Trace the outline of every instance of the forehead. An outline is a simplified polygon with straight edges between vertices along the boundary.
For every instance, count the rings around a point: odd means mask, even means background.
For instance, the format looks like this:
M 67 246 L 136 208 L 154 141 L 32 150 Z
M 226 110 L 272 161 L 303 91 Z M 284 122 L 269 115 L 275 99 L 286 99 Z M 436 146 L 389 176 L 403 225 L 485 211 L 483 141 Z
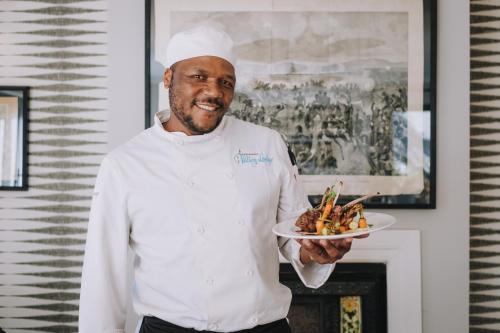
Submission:
M 235 74 L 233 65 L 226 60 L 222 58 L 213 56 L 201 56 L 198 57 L 187 59 L 175 63 L 175 71 L 179 71 L 183 72 L 191 70 L 201 70 L 210 73 L 221 75 L 227 75 L 234 76 Z

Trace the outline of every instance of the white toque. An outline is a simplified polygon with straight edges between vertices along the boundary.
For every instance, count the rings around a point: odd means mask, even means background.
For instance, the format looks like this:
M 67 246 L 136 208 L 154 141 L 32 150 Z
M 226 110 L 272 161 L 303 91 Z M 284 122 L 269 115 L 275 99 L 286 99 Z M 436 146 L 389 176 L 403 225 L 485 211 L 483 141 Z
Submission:
M 180 32 L 172 36 L 167 46 L 166 67 L 169 67 L 179 61 L 201 56 L 216 56 L 225 59 L 235 67 L 236 61 L 236 56 L 234 50 L 234 43 L 227 33 L 211 26 L 202 25 L 191 29 Z

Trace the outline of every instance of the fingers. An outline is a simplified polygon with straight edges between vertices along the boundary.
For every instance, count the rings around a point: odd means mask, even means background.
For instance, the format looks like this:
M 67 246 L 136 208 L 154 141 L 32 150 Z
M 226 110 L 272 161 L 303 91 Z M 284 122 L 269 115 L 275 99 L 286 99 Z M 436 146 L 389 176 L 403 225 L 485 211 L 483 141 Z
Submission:
M 303 248 L 306 252 L 310 259 L 321 264 L 333 263 L 334 261 L 326 251 L 323 247 L 317 244 L 316 241 L 312 241 L 307 239 L 305 239 L 300 242 Z
M 333 263 L 343 258 L 346 253 L 350 251 L 353 239 L 354 238 L 343 238 L 345 239 L 327 240 L 313 240 L 305 239 L 297 240 L 310 259 L 321 264 Z
M 352 243 L 353 238 L 347 238 L 345 239 L 326 241 L 322 244 L 328 253 L 331 257 L 335 257 L 337 261 L 338 260 L 342 259 L 345 254 L 350 250 Z
M 352 238 L 346 238 L 348 239 L 332 240 L 333 241 L 325 240 L 303 240 L 300 242 L 310 259 L 321 264 L 333 263 L 341 259 L 351 248 Z
M 333 242 L 326 240 L 322 240 L 320 241 L 319 242 L 320 246 L 325 250 L 329 257 L 336 261 L 337 260 L 341 259 L 342 255 L 338 248 L 337 248 Z
M 341 250 L 346 252 L 349 251 L 352 245 L 353 238 L 346 238 L 344 239 L 343 239 L 331 241 L 337 249 Z

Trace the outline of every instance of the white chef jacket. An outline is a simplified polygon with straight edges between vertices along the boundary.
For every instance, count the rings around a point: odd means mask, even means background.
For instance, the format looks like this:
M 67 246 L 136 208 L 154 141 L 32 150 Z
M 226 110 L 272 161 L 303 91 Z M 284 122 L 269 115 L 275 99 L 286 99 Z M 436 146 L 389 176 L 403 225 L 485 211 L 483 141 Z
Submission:
M 316 288 L 326 282 L 335 265 L 301 264 L 299 257 L 299 245 L 296 241 L 277 237 L 271 231 L 276 222 L 294 220 L 310 206 L 297 175 L 296 167 L 292 166 L 284 142 L 276 131 L 226 116 L 214 131 L 204 135 L 188 136 L 182 133 L 165 131 L 161 125 L 170 117 L 167 111 L 156 113 L 154 125 L 111 152 L 103 159 L 96 182 L 89 220 L 81 286 L 79 312 L 79 333 L 124 332 L 127 294 L 127 250 L 129 245 L 135 254 L 132 299 L 134 309 L 140 316 L 154 316 L 183 327 L 221 332 L 228 332 L 246 329 L 286 317 L 291 301 L 291 291 L 279 282 L 279 251 L 291 263 L 306 286 Z

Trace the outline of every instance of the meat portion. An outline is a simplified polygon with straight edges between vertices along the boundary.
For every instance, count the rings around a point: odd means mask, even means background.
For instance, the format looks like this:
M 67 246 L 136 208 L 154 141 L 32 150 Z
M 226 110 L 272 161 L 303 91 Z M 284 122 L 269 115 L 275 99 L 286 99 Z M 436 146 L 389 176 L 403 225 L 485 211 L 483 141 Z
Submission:
M 340 222 L 340 225 L 344 225 L 346 224 L 355 217 L 357 213 L 363 210 L 363 207 L 361 203 L 357 203 L 351 206 L 347 207 L 346 207 L 342 210 L 338 219 L 339 220 L 334 220 Z
M 315 209 L 310 209 L 301 215 L 297 220 L 295 224 L 302 231 L 315 233 L 316 231 L 316 222 L 320 216 L 320 211 Z
M 342 207 L 340 205 L 336 205 L 333 210 L 333 215 L 332 220 L 334 221 L 338 221 L 340 216 L 342 213 Z

